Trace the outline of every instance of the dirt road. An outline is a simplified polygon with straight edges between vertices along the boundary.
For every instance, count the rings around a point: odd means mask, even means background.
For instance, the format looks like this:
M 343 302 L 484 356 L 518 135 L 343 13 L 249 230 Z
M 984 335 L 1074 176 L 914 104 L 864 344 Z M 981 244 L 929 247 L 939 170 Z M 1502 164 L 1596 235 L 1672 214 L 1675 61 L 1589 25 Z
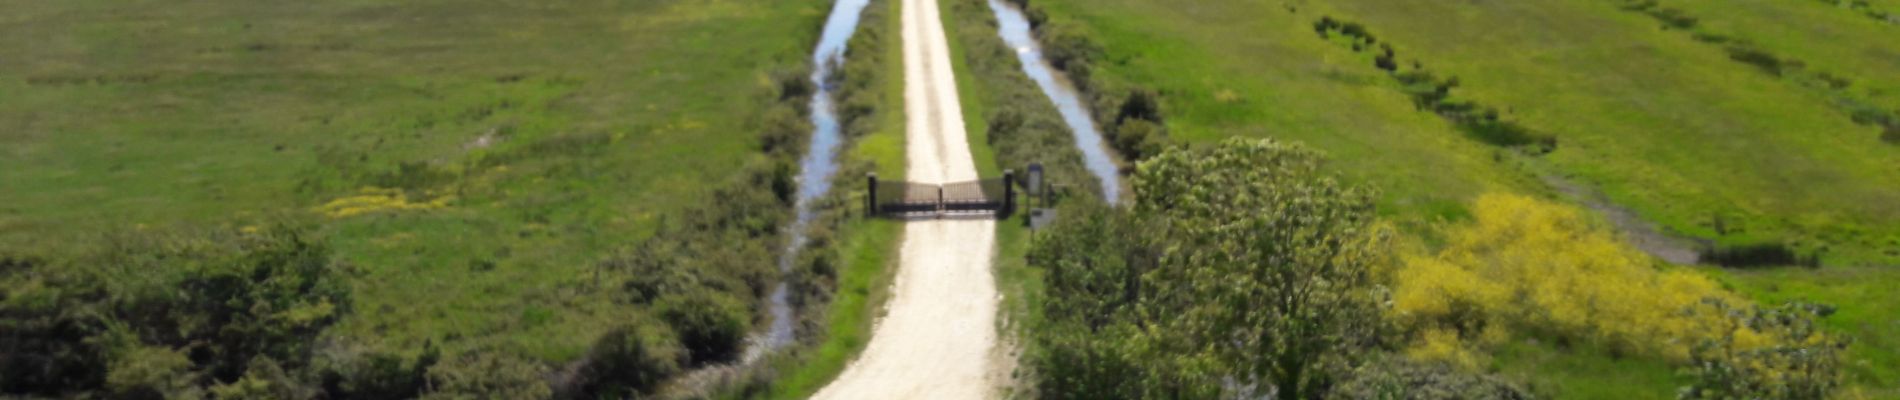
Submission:
M 912 221 L 906 227 L 898 272 L 885 316 L 875 325 L 873 338 L 859 357 L 837 379 L 813 397 L 817 399 L 973 399 L 994 397 L 1001 370 L 995 351 L 997 336 L 994 324 L 998 301 L 991 268 L 994 249 L 994 220 L 987 219 Z M 934 183 L 972 180 L 978 178 L 967 141 L 945 37 L 936 0 L 901 0 L 906 88 L 908 181 Z

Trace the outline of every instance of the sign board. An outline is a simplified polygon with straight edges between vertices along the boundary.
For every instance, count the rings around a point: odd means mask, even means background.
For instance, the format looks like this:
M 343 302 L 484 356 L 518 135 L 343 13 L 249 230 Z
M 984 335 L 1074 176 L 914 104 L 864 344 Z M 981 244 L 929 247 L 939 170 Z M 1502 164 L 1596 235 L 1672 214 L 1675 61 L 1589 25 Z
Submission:
M 1028 194 L 1033 196 L 1041 194 L 1042 181 L 1043 175 L 1043 166 L 1039 163 L 1033 163 L 1028 166 L 1028 174 L 1026 184 Z

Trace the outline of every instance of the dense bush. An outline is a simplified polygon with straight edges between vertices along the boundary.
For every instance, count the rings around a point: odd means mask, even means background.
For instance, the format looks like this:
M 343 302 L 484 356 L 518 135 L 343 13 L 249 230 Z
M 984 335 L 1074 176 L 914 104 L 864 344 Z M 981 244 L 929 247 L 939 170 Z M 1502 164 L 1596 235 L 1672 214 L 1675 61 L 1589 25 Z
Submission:
M 1333 390 L 1329 397 L 1339 399 L 1398 399 L 1431 400 L 1439 399 L 1506 400 L 1529 399 L 1533 397 L 1517 386 L 1497 378 L 1466 373 L 1443 364 L 1423 363 L 1396 357 L 1365 363 L 1351 373 L 1351 378 L 1346 380 Z
M 1704 311 L 1718 315 L 1726 323 L 1717 329 L 1724 335 L 1703 340 L 1693 350 L 1689 373 L 1693 381 L 1678 394 L 1681 399 L 1721 399 L 1744 398 L 1777 399 L 1824 399 L 1841 384 L 1840 360 L 1848 343 L 1823 335 L 1813 321 L 1832 313 L 1832 308 L 1814 304 L 1792 303 L 1776 308 L 1741 308 L 1722 301 L 1706 301 Z
M 1741 312 L 1744 301 L 1695 271 L 1662 266 L 1574 208 L 1520 196 L 1492 194 L 1480 197 L 1473 207 L 1473 222 L 1450 229 L 1444 249 L 1432 257 L 1410 257 L 1395 274 L 1393 318 L 1415 342 L 1406 352 L 1418 359 L 1441 361 L 1470 368 L 1480 363 L 1473 350 L 1505 339 L 1510 329 L 1566 343 L 1584 342 L 1622 354 L 1652 357 L 1691 367 L 1698 383 L 1683 395 L 1690 398 L 1819 398 L 1839 379 L 1836 365 L 1841 345 L 1818 332 L 1807 315 L 1788 310 Z
M 749 331 L 752 312 L 739 301 L 730 296 L 701 290 L 678 296 L 664 298 L 655 304 L 655 311 L 677 334 L 688 354 L 691 364 L 697 365 L 731 360 L 739 353 L 745 337 Z
M 113 397 L 123 399 L 174 399 L 203 397 L 203 389 L 197 386 L 198 374 L 194 372 L 192 363 L 182 352 L 161 347 L 143 346 L 134 346 L 118 356 L 108 368 L 109 372 L 106 378 L 106 389 Z
M 1751 65 L 1771 75 L 1781 76 L 1785 74 L 1790 66 L 1788 62 L 1767 52 L 1752 46 L 1737 44 L 1730 44 L 1725 48 L 1730 58 L 1736 61 Z
M 1801 254 L 1784 243 L 1755 243 L 1729 246 L 1711 246 L 1702 250 L 1699 256 L 1701 262 L 1731 267 L 1794 266 L 1819 267 L 1819 254 Z
M 1385 262 L 1386 231 L 1374 223 L 1370 191 L 1343 185 L 1319 172 L 1320 155 L 1304 148 L 1263 140 L 1232 139 L 1212 148 L 1167 151 L 1141 164 L 1134 179 L 1137 202 L 1132 209 L 1075 212 L 1076 217 L 1037 239 L 1030 252 L 1030 263 L 1047 271 L 1046 326 L 1035 330 L 1037 353 L 1032 362 L 1043 376 L 1042 395 L 1053 398 L 1208 397 L 1244 394 L 1233 391 L 1233 381 L 1290 399 L 1315 397 L 1325 392 L 1375 342 L 1380 300 L 1371 282 L 1373 269 Z
M 496 399 L 516 399 L 527 400 L 548 399 L 554 396 L 546 377 L 550 372 L 546 367 L 535 361 L 518 358 L 499 352 L 479 351 L 446 360 L 428 370 L 427 377 L 431 390 L 421 398 L 433 400 Z
M 622 398 L 649 392 L 662 382 L 680 371 L 687 360 L 688 354 L 672 331 L 664 325 L 643 316 L 635 316 L 627 324 L 603 334 L 585 360 L 581 372 L 583 383 L 579 395 L 592 398 Z
M 222 400 L 298 400 L 315 398 L 320 393 L 319 389 L 308 384 L 308 380 L 298 374 L 296 370 L 288 370 L 272 359 L 265 357 L 258 357 L 247 364 L 247 369 L 243 375 L 234 381 L 213 386 L 211 392 L 215 398 Z
M 0 311 L 0 392 L 47 395 L 70 395 L 103 390 L 127 397 L 179 397 L 211 384 L 281 378 L 302 391 L 307 384 L 297 372 L 308 365 L 317 334 L 350 311 L 350 294 L 328 248 L 297 229 L 282 227 L 253 233 L 220 231 L 202 234 L 171 232 L 129 234 L 97 244 L 92 254 L 8 275 Z
M 1680 362 L 1689 358 L 1689 344 L 1712 334 L 1710 320 L 1683 313 L 1707 298 L 1733 299 L 1714 282 L 1690 270 L 1658 268 L 1650 257 L 1626 245 L 1610 231 L 1573 208 L 1521 196 L 1493 194 L 1480 197 L 1472 206 L 1473 222 L 1450 230 L 1447 244 L 1436 257 L 1410 257 L 1395 275 L 1395 307 L 1392 316 L 1417 333 L 1419 344 L 1414 353 L 1457 362 L 1462 353 L 1455 339 L 1474 340 L 1499 333 L 1490 330 L 1518 329 L 1571 341 L 1589 342 L 1629 354 L 1652 354 Z
M 440 351 L 431 343 L 426 343 L 418 356 L 411 358 L 383 351 L 371 351 L 332 344 L 319 350 L 319 358 L 313 361 L 324 391 L 328 396 L 357 399 L 407 399 L 416 397 L 426 386 L 426 371 L 434 367 L 440 357 Z

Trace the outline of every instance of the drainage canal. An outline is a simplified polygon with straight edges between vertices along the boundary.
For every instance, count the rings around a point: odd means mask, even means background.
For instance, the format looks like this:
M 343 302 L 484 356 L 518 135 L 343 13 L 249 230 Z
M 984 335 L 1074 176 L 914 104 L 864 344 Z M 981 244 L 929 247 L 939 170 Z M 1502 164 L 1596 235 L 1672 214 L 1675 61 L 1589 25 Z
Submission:
M 1054 104 L 1071 132 L 1075 142 L 1084 157 L 1086 169 L 1100 180 L 1103 199 L 1114 205 L 1121 197 L 1121 186 L 1115 160 L 1106 147 L 1100 132 L 1079 92 L 1072 83 L 1045 59 L 1028 21 L 1021 9 L 1014 5 L 1001 0 L 987 0 L 998 21 L 999 34 L 1008 46 L 1014 49 L 1025 72 Z
M 790 240 L 777 262 L 780 272 L 788 274 L 798 257 L 799 250 L 807 243 L 807 226 L 814 217 L 813 203 L 830 190 L 832 177 L 837 168 L 835 156 L 842 139 L 833 100 L 834 88 L 827 84 L 827 77 L 833 73 L 833 68 L 842 64 L 842 56 L 851 37 L 855 32 L 862 12 L 870 0 L 837 0 L 826 22 L 812 57 L 813 71 L 810 78 L 817 88 L 810 99 L 810 118 L 813 128 L 809 148 L 801 160 L 794 220 L 789 228 Z M 789 285 L 781 279 L 769 295 L 771 321 L 768 329 L 750 343 L 742 359 L 748 363 L 794 340 L 795 316 L 789 300 Z

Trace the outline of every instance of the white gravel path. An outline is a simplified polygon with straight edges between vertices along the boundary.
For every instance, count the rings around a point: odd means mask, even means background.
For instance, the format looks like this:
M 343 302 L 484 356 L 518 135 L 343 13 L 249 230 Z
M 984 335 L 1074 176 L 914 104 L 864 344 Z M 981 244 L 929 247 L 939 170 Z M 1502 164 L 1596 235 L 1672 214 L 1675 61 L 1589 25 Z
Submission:
M 899 269 L 884 316 L 874 327 L 873 337 L 863 352 L 836 380 L 816 394 L 815 399 L 982 399 L 996 396 L 1003 364 L 995 354 L 998 339 L 995 322 L 999 302 L 990 263 L 994 255 L 994 221 L 989 219 L 940 219 L 908 222 L 901 250 Z M 976 180 L 977 176 L 967 140 L 944 32 L 936 0 L 901 0 L 906 88 L 908 181 L 931 183 Z

